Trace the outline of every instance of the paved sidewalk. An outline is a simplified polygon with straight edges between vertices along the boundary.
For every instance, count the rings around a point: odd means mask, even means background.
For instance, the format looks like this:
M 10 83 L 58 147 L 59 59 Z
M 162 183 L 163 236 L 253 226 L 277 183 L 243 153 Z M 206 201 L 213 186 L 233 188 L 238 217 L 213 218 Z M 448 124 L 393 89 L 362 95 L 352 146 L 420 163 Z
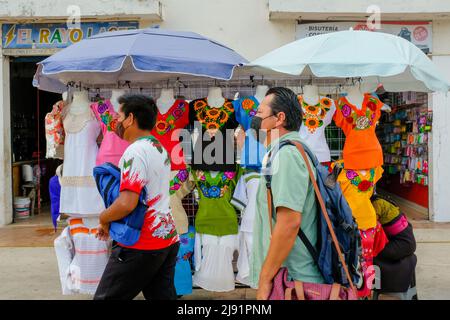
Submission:
M 53 240 L 56 236 L 49 226 L 30 224 L 26 226 L 10 226 L 0 229 L 0 299 L 73 299 L 80 300 L 93 298 L 91 296 L 79 295 L 63 296 L 61 292 L 56 257 L 52 246 Z M 417 250 L 418 264 L 416 271 L 419 299 L 443 299 L 450 300 L 450 274 L 446 271 L 450 269 L 450 224 L 434 224 L 426 222 L 416 224 L 415 231 L 418 246 Z M 183 299 L 255 299 L 255 290 L 242 288 L 228 293 L 214 293 L 199 289 L 194 291 L 193 295 L 183 297 Z M 137 299 L 143 299 L 140 295 Z

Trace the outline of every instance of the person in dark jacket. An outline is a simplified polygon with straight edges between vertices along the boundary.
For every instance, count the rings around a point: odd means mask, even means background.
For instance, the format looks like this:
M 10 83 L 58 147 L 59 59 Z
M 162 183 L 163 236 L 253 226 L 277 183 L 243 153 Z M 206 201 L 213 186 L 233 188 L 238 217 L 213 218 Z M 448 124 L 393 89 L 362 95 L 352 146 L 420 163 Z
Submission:
M 380 295 L 399 298 L 403 300 L 417 300 L 417 294 L 415 284 L 415 269 L 417 262 L 417 258 L 415 254 L 416 244 L 412 226 L 408 221 L 406 217 L 392 199 L 376 194 L 371 199 L 378 218 L 390 242 L 385 247 L 374 259 L 374 264 L 380 268 L 381 275 L 381 287 L 374 290 L 374 299 L 378 299 Z

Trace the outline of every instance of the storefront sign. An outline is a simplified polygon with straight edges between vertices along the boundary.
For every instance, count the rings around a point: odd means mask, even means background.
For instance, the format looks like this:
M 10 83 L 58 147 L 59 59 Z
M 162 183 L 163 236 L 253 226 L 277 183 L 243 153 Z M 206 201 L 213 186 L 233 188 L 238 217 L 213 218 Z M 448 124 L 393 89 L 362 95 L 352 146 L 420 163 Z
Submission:
M 103 32 L 132 29 L 137 29 L 140 24 L 136 21 L 117 21 L 119 22 L 84 23 L 80 23 L 78 28 L 74 28 L 70 27 L 66 24 L 3 24 L 2 29 L 2 42 L 3 54 L 8 54 L 8 51 L 15 50 L 20 54 L 27 55 L 32 54 L 35 50 L 36 54 L 43 52 L 53 52 L 57 49 L 63 48 L 89 37 Z
M 408 40 L 414 44 L 426 53 L 430 53 L 432 50 L 432 24 L 429 22 L 381 22 L 381 29 L 373 31 L 383 32 L 396 35 Z M 355 30 L 370 30 L 365 22 L 327 22 L 325 23 L 298 24 L 296 30 L 296 39 L 301 39 L 307 37 L 339 31 L 349 30 L 351 27 Z

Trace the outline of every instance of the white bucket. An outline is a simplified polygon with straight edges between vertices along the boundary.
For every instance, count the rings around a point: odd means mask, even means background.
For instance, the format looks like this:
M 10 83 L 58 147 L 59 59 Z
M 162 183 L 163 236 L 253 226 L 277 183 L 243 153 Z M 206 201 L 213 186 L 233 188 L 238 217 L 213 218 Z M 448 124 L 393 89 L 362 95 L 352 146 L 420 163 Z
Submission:
M 31 165 L 25 164 L 27 165 L 22 165 L 22 177 L 25 182 L 32 182 L 33 180 L 33 169 Z
M 14 201 L 15 219 L 22 219 L 29 218 L 30 216 L 30 206 L 31 202 L 30 198 L 26 197 L 16 197 L 15 196 Z

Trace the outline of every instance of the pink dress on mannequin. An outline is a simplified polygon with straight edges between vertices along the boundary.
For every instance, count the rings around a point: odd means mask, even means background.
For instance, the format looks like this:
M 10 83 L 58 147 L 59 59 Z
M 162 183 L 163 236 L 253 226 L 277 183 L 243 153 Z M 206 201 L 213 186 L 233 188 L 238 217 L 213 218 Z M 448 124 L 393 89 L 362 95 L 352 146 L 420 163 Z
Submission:
M 115 111 L 113 106 L 109 100 L 101 100 L 96 103 L 92 104 L 91 108 L 100 124 L 103 135 L 103 140 L 100 146 L 96 161 L 96 165 L 100 165 L 106 162 L 110 162 L 117 166 L 118 166 L 119 161 L 125 150 L 130 144 L 116 135 L 114 131 L 118 115 Z

